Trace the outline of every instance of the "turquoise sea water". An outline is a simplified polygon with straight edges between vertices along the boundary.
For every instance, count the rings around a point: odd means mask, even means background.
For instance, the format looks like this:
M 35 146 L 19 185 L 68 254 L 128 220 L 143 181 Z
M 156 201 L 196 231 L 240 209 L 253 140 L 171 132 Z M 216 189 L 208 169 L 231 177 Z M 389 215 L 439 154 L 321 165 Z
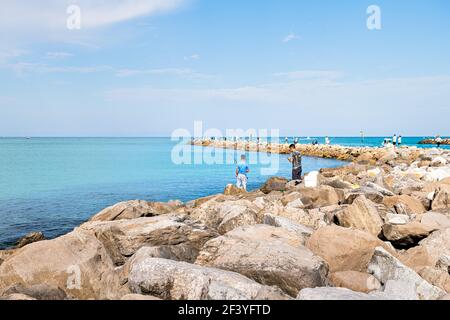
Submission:
M 172 160 L 172 150 L 176 143 L 167 138 L 1 138 L 0 142 L 0 249 L 12 244 L 20 237 L 32 231 L 42 231 L 48 239 L 68 232 L 100 210 L 108 206 L 124 200 L 139 199 L 153 201 L 167 201 L 175 198 L 184 201 L 222 192 L 226 184 L 235 182 L 234 170 L 235 170 L 233 150 L 221 150 L 212 155 L 218 164 L 174 164 Z M 339 161 L 312 158 L 305 158 L 303 163 L 305 172 L 325 167 L 332 167 L 342 165 Z M 269 177 L 262 175 L 259 169 L 268 165 L 254 165 L 250 164 L 249 189 L 258 188 Z M 271 155 L 273 161 L 279 160 L 279 170 L 276 175 L 289 177 L 291 169 L 285 156 Z M 191 146 L 187 158 L 198 159 L 211 155 L 212 149 Z M 232 163 L 219 164 L 221 157 L 225 161 L 228 156 Z
M 43 231 L 46 237 L 50 238 L 66 233 L 105 207 L 124 200 L 139 199 L 153 201 L 167 201 L 173 199 L 185 201 L 221 192 L 226 184 L 235 182 L 234 171 L 235 167 L 234 162 L 222 164 L 175 164 L 172 160 L 172 150 L 176 143 L 166 138 L 0 138 L 0 249 L 12 244 L 20 237 L 32 231 Z M 333 160 L 305 157 L 303 161 L 304 172 L 308 172 L 319 168 L 341 166 L 342 162 Z M 251 164 L 251 172 L 249 176 L 249 189 L 259 188 L 268 177 L 261 174 L 260 169 L 269 165 Z M 290 165 L 284 155 L 272 155 L 272 160 L 279 163 L 279 170 L 275 175 L 290 177 Z M 211 156 L 212 149 L 197 147 L 192 147 L 188 155 L 194 159 L 207 155 Z M 331 142 L 346 145 L 361 145 L 361 138 L 331 138 Z M 238 158 L 231 150 L 221 150 L 212 155 L 215 159 Z M 381 144 L 382 138 L 366 138 L 364 144 L 376 146 Z M 404 142 L 414 144 L 421 138 L 403 138 Z M 307 143 L 311 140 L 305 139 L 300 143 Z M 317 138 L 321 143 L 324 138 Z

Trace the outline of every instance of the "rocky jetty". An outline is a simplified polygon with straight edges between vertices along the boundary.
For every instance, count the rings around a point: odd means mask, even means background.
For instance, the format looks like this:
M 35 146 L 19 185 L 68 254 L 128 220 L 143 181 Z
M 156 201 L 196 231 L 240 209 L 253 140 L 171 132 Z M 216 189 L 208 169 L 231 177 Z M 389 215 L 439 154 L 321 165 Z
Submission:
M 436 139 L 432 138 L 428 138 L 420 141 L 419 140 L 418 144 L 426 145 L 424 144 L 436 145 L 437 143 Z M 450 139 L 441 139 L 443 140 L 439 143 L 442 145 L 450 145 Z
M 52 240 L 24 241 L 20 247 L 0 252 L 0 299 L 14 300 L 91 299 L 153 300 L 162 299 L 221 299 L 378 300 L 382 299 L 429 300 L 448 299 L 450 291 L 450 153 L 442 150 L 409 148 L 393 149 L 350 148 L 323 146 L 297 146 L 305 154 L 353 161 L 344 167 L 320 170 L 315 187 L 306 187 L 304 183 L 296 185 L 283 178 L 271 177 L 261 189 L 246 193 L 231 186 L 226 187 L 223 193 L 187 202 L 156 203 L 144 201 L 123 202 L 105 209 L 68 234 Z

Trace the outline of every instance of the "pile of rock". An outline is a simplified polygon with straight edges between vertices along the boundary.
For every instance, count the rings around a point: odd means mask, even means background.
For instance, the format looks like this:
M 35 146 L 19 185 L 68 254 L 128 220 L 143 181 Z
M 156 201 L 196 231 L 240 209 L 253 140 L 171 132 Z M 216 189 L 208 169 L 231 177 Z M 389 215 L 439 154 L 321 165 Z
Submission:
M 356 153 L 351 156 L 362 160 L 341 168 L 321 170 L 315 187 L 292 183 L 283 178 L 272 177 L 260 190 L 245 193 L 229 185 L 222 193 L 188 202 L 155 203 L 143 201 L 129 201 L 107 208 L 70 233 L 56 239 L 24 242 L 21 248 L 0 252 L 0 296 L 4 299 L 226 299 L 356 299 L 360 300 L 399 299 L 413 299 L 432 300 L 449 298 L 450 282 L 450 155 L 438 150 L 407 151 L 398 150 L 381 162 L 378 154 L 375 158 Z

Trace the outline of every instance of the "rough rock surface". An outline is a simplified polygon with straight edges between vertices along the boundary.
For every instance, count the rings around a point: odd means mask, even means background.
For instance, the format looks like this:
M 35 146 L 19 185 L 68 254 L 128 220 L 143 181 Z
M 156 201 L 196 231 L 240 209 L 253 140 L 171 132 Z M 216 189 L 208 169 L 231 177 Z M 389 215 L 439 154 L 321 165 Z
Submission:
M 42 232 L 32 232 L 23 237 L 17 242 L 16 247 L 17 248 L 21 248 L 31 243 L 37 242 L 40 241 L 45 240 L 45 238 Z
M 124 291 L 120 284 L 118 276 L 115 271 L 113 262 L 102 245 L 93 234 L 80 229 L 56 239 L 42 241 L 30 244 L 17 251 L 0 266 L 0 292 L 14 285 L 21 285 L 28 287 L 43 284 L 60 288 L 69 296 L 80 299 L 114 299 L 122 296 Z
M 116 265 L 121 265 L 140 248 L 144 246 L 175 245 L 183 244 L 191 247 L 198 251 L 206 241 L 213 237 L 217 236 L 217 233 L 204 225 L 191 221 L 184 215 L 172 215 L 170 214 L 146 218 L 140 218 L 129 220 L 123 220 L 107 222 L 89 222 L 83 225 L 82 228 L 94 232 L 96 236 L 104 246 Z
M 129 279 L 129 284 L 131 291 L 135 293 L 155 296 L 162 299 L 181 300 L 239 300 L 267 299 L 276 300 L 285 299 L 289 298 L 278 289 L 259 284 L 237 273 L 213 268 L 209 268 L 191 264 L 158 258 L 143 258 L 145 259 L 135 261 L 131 268 Z
M 328 267 L 321 257 L 315 256 L 312 252 L 302 245 L 302 241 L 297 234 L 282 229 L 264 225 L 255 225 L 257 226 L 242 227 L 234 230 L 218 238 L 212 239 L 205 244 L 197 259 L 196 263 L 202 265 L 238 272 L 262 284 L 277 286 L 290 295 L 295 296 L 301 288 L 325 285 L 328 271 Z
M 407 297 L 416 298 L 422 300 L 436 300 L 445 295 L 445 292 L 441 289 L 432 285 L 426 281 L 411 269 L 407 267 L 381 247 L 377 247 L 369 264 L 368 271 L 383 284 L 386 284 L 390 280 L 392 287 L 390 288 L 385 288 L 384 292 L 389 293 L 395 293 L 402 292 Z
M 417 222 L 411 222 L 411 223 L 400 225 L 385 224 L 383 227 L 383 234 L 385 238 L 391 242 L 395 246 L 400 247 L 409 247 L 415 245 L 420 241 L 428 236 L 434 229 L 424 224 Z
M 307 240 L 307 246 L 312 252 L 321 257 L 329 264 L 330 272 L 347 271 L 351 270 L 355 271 L 366 272 L 369 263 L 376 247 L 381 246 L 385 246 L 382 241 L 370 234 L 360 230 L 346 228 L 335 226 L 328 226 L 319 229 L 313 233 L 311 237 Z
M 139 200 L 134 200 L 130 201 L 122 202 L 106 208 L 95 215 L 89 221 L 108 221 L 130 219 L 135 219 L 141 217 L 150 217 L 170 213 L 175 212 L 181 208 L 182 204 L 179 202 L 175 201 L 167 203 L 155 202 L 150 202 Z
M 330 282 L 336 287 L 343 287 L 354 291 L 366 293 L 376 290 L 380 290 L 381 286 L 380 282 L 374 277 L 370 274 L 361 272 L 353 271 L 341 271 L 333 273 L 329 276 Z
M 380 216 L 376 207 L 373 202 L 369 200 L 364 196 L 360 196 L 354 200 L 352 205 L 351 205 L 336 215 L 338 219 L 340 225 L 346 227 L 351 227 L 365 231 L 377 237 L 380 234 L 383 222 Z

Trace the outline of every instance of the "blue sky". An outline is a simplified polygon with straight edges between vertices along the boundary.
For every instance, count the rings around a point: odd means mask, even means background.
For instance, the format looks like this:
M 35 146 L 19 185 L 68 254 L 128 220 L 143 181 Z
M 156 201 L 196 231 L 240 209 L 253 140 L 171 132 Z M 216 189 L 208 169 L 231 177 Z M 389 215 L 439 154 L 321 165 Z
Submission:
M 358 135 L 362 129 L 369 135 L 390 135 L 394 132 L 405 135 L 449 135 L 450 103 L 450 4 L 447 0 L 345 1 L 319 0 L 313 1 L 283 0 L 214 1 L 200 0 L 40 0 L 3 0 L 0 15 L 0 136 L 166 136 L 179 127 L 192 130 L 194 120 L 202 120 L 206 128 L 280 129 L 281 134 L 346 136 Z M 382 30 L 367 30 L 367 6 L 374 4 L 381 8 Z M 66 29 L 67 7 L 76 3 L 81 9 L 81 30 Z

